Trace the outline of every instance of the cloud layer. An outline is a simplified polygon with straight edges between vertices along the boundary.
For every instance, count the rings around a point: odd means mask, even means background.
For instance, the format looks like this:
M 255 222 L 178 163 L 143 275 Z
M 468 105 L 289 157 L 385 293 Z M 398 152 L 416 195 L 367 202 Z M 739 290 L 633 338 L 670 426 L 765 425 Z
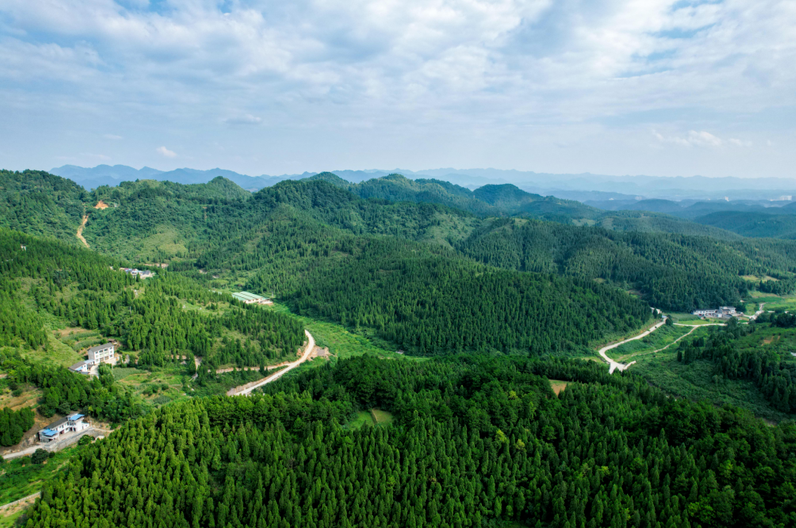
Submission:
M 786 175 L 793 164 L 793 117 L 796 98 L 796 4 L 787 0 L 728 0 L 716 2 L 657 0 L 298 0 L 290 2 L 247 0 L 6 0 L 0 4 L 0 108 L 18 132 L 6 138 L 14 145 L 1 155 L 20 167 L 96 150 L 118 162 L 139 165 L 176 158 L 168 144 L 199 166 L 225 165 L 252 173 L 328 168 L 482 166 L 560 171 L 644 172 L 653 174 Z M 688 154 L 674 161 L 669 149 Z M 783 147 L 772 154 L 769 141 Z

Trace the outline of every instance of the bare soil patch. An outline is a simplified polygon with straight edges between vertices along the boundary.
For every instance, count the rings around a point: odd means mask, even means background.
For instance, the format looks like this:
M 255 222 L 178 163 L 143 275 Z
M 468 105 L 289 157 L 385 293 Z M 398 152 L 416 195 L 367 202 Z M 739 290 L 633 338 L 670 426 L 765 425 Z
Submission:
M 550 379 L 551 388 L 557 396 L 566 388 L 569 382 L 560 380 L 556 380 Z

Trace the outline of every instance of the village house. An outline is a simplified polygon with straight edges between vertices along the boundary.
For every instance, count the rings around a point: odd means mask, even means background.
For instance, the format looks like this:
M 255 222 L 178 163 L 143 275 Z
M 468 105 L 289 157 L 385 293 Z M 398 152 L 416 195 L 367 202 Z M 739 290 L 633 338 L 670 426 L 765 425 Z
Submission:
M 133 276 L 137 276 L 143 279 L 154 277 L 155 273 L 151 271 L 147 270 L 140 270 L 132 268 L 120 268 L 120 270 Z
M 88 428 L 89 424 L 85 420 L 85 415 L 76 413 L 59 419 L 47 426 L 46 428 L 39 431 L 38 436 L 40 442 L 49 442 L 57 439 L 62 435 L 66 433 L 79 432 Z
M 103 363 L 116 364 L 115 347 L 113 343 L 108 342 L 104 344 L 89 348 L 88 353 L 88 359 L 74 364 L 69 367 L 70 371 L 83 374 L 91 374 L 93 369 Z
M 737 317 L 743 314 L 737 313 L 736 308 L 728 306 L 723 306 L 717 309 L 710 309 L 696 310 L 692 312 L 692 314 L 701 318 L 709 317 L 714 318 L 726 318 Z
M 109 363 L 115 363 L 115 345 L 109 342 L 104 344 L 89 348 L 88 353 L 88 361 L 92 362 L 92 364 Z
M 271 300 L 256 294 L 253 294 L 249 292 L 242 291 L 242 292 L 233 293 L 232 297 L 246 304 L 272 304 Z

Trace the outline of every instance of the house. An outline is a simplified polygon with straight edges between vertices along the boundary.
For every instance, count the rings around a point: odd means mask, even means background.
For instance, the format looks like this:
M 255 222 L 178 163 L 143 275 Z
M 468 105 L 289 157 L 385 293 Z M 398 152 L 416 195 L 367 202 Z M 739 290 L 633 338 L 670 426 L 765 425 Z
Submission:
M 272 304 L 272 301 L 259 295 L 253 294 L 249 292 L 241 291 L 243 292 L 233 293 L 232 297 L 246 304 Z
M 691 314 L 700 317 L 717 317 L 718 313 L 718 311 L 714 309 L 705 309 L 701 310 L 696 310 Z
M 133 276 L 138 276 L 142 279 L 150 278 L 155 276 L 155 273 L 148 270 L 140 270 L 132 268 L 120 268 L 120 270 Z
M 76 413 L 57 420 L 49 425 L 38 433 L 39 441 L 44 442 L 49 442 L 55 440 L 61 435 L 72 432 L 79 432 L 88 428 L 89 424 L 84 421 L 85 417 L 83 414 Z
M 91 362 L 83 360 L 69 367 L 68 369 L 73 372 L 84 374 L 90 374 L 90 369 L 93 364 Z
M 108 343 L 89 348 L 88 353 L 88 361 L 93 365 L 98 365 L 101 363 L 115 363 L 115 354 L 114 356 L 115 347 L 113 343 L 107 342 Z
M 737 313 L 735 307 L 723 306 L 717 309 L 710 309 L 696 310 L 692 312 L 692 315 L 695 315 L 701 318 L 707 317 L 718 318 L 728 318 L 740 316 L 741 314 Z

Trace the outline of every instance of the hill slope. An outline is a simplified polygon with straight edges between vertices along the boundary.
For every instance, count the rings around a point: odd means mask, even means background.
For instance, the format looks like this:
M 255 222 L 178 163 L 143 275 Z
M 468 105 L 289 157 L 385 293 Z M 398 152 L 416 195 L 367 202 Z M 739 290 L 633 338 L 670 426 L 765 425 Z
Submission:
M 75 234 L 84 212 L 84 203 L 89 197 L 85 190 L 73 182 L 41 171 L 32 171 L 16 172 L 0 170 L 0 227 L 22 230 L 31 234 L 53 237 L 74 244 L 78 243 Z

